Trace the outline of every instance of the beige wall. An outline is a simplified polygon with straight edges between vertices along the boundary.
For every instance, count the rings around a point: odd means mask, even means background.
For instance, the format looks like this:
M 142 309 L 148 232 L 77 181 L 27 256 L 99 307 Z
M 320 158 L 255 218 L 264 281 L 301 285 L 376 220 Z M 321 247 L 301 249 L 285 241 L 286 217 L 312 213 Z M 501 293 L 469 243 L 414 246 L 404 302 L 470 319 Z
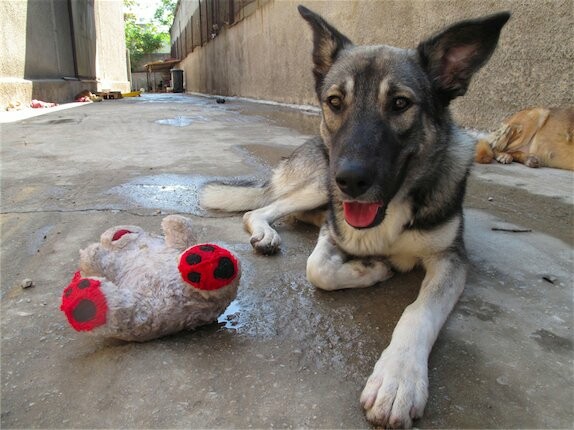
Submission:
M 96 36 L 96 75 L 98 82 L 98 90 L 107 89 L 122 91 L 130 91 L 130 84 L 127 77 L 128 71 L 124 28 L 123 11 L 123 0 L 97 0 L 95 4 Z
M 73 4 L 82 19 L 77 24 L 76 32 L 84 38 L 77 41 L 77 58 L 82 61 L 92 79 L 84 80 L 75 80 L 75 70 L 68 4 L 68 0 L 0 0 L 0 24 L 4 30 L 0 34 L 0 109 L 4 109 L 9 103 L 19 102 L 27 106 L 32 98 L 59 103 L 72 101 L 74 96 L 83 89 L 90 89 L 94 91 L 103 87 L 123 91 L 129 91 L 123 24 L 123 0 L 74 0 Z M 89 44 L 89 49 L 82 45 L 82 40 Z M 85 8 L 92 8 L 89 13 L 85 13 Z
M 572 0 L 390 0 L 312 1 L 272 0 L 239 23 L 222 31 L 216 38 L 187 56 L 179 66 L 185 70 L 187 91 L 239 96 L 300 104 L 315 104 L 311 71 L 311 34 L 305 22 L 299 17 L 296 6 L 301 3 L 321 14 L 357 44 L 389 44 L 407 48 L 416 46 L 420 40 L 454 21 L 509 9 L 514 15 L 503 31 L 498 49 L 490 62 L 475 78 L 467 95 L 453 104 L 454 115 L 463 125 L 486 129 L 495 128 L 501 119 L 514 111 L 533 105 L 561 106 L 574 104 L 573 75 L 574 53 L 574 4 Z

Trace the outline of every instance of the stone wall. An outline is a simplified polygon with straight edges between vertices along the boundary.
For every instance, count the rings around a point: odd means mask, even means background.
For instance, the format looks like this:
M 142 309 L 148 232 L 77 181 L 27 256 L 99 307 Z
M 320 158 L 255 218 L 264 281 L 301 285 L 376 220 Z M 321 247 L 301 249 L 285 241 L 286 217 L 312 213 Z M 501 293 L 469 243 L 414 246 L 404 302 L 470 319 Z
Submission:
M 498 48 L 488 65 L 476 76 L 467 95 L 453 103 L 453 111 L 456 118 L 463 125 L 485 129 L 494 129 L 502 118 L 527 106 L 562 106 L 574 104 L 573 77 L 574 47 L 573 0 L 388 0 L 320 1 L 264 0 L 251 14 L 232 26 L 221 29 L 215 38 L 196 48 L 183 59 L 179 67 L 185 70 L 186 91 L 212 94 L 231 95 L 299 104 L 315 104 L 311 68 L 311 31 L 299 16 L 296 7 L 300 3 L 319 13 L 357 44 L 388 44 L 406 48 L 415 47 L 421 39 L 458 20 L 509 10 L 514 15 L 503 31 Z M 178 28 L 185 28 L 185 19 L 191 13 L 183 8 L 186 16 L 177 16 L 172 29 L 172 39 Z
M 4 109 L 9 103 L 19 102 L 26 106 L 33 98 L 59 103 L 71 101 L 78 92 L 84 89 L 97 90 L 105 88 L 129 92 L 128 76 L 123 23 L 123 2 L 119 0 L 75 0 L 71 2 L 64 0 L 0 0 L 0 23 L 3 29 L 0 35 L 0 45 L 3 50 L 0 60 L 0 109 Z

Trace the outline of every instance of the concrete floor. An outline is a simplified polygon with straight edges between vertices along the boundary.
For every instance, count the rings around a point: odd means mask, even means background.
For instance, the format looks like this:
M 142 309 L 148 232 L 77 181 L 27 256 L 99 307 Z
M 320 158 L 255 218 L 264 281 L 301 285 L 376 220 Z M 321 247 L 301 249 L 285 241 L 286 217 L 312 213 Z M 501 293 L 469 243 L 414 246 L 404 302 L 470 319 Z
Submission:
M 210 177 L 264 175 L 268 168 L 306 139 L 317 125 L 317 115 L 233 100 L 221 106 L 211 99 L 178 95 L 148 95 L 141 98 L 101 102 L 1 125 L 1 428 L 200 428 L 296 427 L 317 428 L 368 428 L 358 402 L 360 391 L 405 306 L 415 298 L 423 273 L 404 274 L 371 289 L 327 293 L 315 290 L 305 279 L 304 267 L 317 233 L 314 227 L 286 222 L 278 224 L 284 247 L 276 258 L 253 254 L 239 216 L 208 215 L 197 206 L 196 189 Z M 572 428 L 574 416 L 573 339 L 573 208 L 574 176 L 571 172 L 510 166 L 489 165 L 475 167 L 466 204 L 466 241 L 473 267 L 465 292 L 443 330 L 430 357 L 430 396 L 424 417 L 414 424 L 422 428 Z M 214 241 L 232 249 L 242 260 L 244 272 L 238 296 L 217 324 L 143 344 L 98 339 L 72 331 L 59 309 L 61 292 L 78 266 L 78 250 L 97 240 L 101 232 L 114 225 L 135 224 L 158 233 L 162 216 L 171 213 L 186 213 L 194 220 L 200 241 Z M 491 230 L 495 227 L 517 227 L 533 230 L 522 234 Z M 35 287 L 22 289 L 19 284 L 25 277 L 33 280 Z

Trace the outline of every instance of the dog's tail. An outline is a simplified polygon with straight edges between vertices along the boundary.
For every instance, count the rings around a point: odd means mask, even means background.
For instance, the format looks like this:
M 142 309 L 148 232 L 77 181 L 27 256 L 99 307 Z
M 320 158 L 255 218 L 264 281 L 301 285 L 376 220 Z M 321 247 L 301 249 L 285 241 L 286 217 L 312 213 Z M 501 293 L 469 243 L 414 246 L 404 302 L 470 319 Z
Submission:
M 487 164 L 491 163 L 494 158 L 494 153 L 488 141 L 484 139 L 479 139 L 475 147 L 475 162 L 482 164 Z
M 226 212 L 239 212 L 246 211 L 262 207 L 271 202 L 270 189 L 268 184 L 259 184 L 254 181 L 243 181 L 235 183 L 210 182 L 200 191 L 199 198 L 200 206 L 205 209 L 225 211 Z

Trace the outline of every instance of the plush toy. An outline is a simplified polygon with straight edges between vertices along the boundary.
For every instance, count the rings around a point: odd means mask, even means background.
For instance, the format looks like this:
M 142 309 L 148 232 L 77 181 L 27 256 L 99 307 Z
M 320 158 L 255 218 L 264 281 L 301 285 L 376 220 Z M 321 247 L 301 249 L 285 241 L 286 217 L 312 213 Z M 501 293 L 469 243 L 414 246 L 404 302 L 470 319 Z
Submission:
M 71 283 L 63 292 L 61 309 L 74 329 L 92 334 L 132 341 L 144 341 L 212 322 L 223 312 L 236 295 L 240 277 L 240 267 L 237 258 L 227 250 L 213 244 L 190 245 L 194 242 L 190 219 L 177 215 L 168 215 L 161 223 L 165 237 L 148 234 L 138 226 L 120 226 L 109 229 L 101 235 L 100 243 L 95 243 L 80 251 L 80 269 L 74 276 Z

